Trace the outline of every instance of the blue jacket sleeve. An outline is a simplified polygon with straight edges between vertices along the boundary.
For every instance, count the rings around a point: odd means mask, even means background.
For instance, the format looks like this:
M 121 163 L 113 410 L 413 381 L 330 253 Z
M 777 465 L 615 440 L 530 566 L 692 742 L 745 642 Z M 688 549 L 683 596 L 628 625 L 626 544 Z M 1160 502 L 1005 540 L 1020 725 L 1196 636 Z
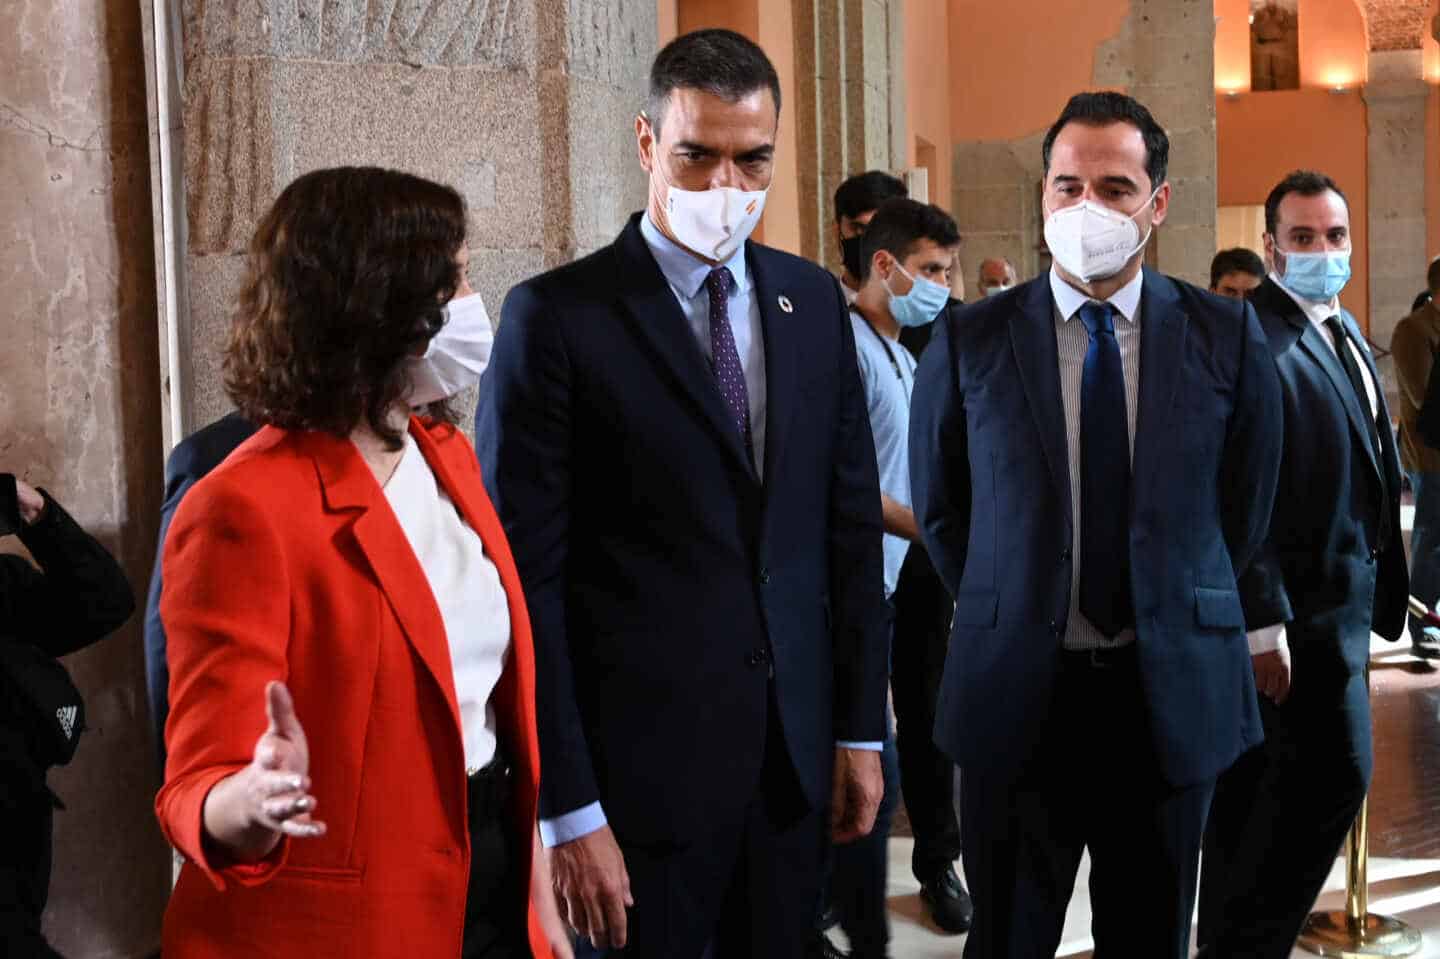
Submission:
M 957 383 L 957 367 L 953 351 L 953 311 L 947 311 L 936 323 L 935 335 L 922 356 L 916 375 L 911 414 L 909 449 L 913 509 L 926 551 L 951 596 L 958 594 L 968 546 L 971 499 L 971 484 L 964 402 Z

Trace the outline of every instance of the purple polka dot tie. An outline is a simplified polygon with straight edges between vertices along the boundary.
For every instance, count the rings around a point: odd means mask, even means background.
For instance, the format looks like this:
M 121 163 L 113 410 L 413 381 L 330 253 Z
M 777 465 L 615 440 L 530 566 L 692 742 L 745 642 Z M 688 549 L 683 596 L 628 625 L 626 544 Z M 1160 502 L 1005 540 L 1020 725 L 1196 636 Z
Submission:
M 721 395 L 736 425 L 748 459 L 754 464 L 754 458 L 746 381 L 729 319 L 728 300 L 732 273 L 724 266 L 711 270 L 705 282 L 709 296 L 709 309 L 712 367 Z

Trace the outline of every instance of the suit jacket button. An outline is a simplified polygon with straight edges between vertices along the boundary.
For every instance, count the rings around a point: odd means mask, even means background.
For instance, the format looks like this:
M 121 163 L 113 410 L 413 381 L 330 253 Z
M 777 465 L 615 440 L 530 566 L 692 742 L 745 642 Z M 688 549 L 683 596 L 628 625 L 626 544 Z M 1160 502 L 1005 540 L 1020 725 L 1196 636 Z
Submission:
M 770 584 L 771 578 L 768 568 L 760 570 L 759 581 L 762 586 L 767 586 Z
M 1068 562 L 1071 557 L 1071 551 L 1068 549 L 1063 549 L 1060 555 L 1060 562 L 1063 564 Z

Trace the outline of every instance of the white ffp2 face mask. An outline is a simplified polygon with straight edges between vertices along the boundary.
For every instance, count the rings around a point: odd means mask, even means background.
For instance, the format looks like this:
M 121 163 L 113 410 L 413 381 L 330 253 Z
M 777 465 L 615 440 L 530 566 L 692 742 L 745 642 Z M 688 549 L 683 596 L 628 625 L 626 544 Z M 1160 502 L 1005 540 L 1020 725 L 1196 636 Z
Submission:
M 476 385 L 487 366 L 493 344 L 494 334 L 481 296 L 477 293 L 453 299 L 444 308 L 448 318 L 438 333 L 432 338 L 424 355 L 411 358 L 408 369 L 411 385 L 408 401 L 411 406 L 421 406 L 457 395 Z
M 666 212 L 671 231 L 678 242 L 695 253 L 715 262 L 725 262 L 741 247 L 753 231 L 763 212 L 768 190 L 745 191 L 730 187 L 713 188 L 705 191 L 688 191 L 667 185 Z
M 1129 261 L 1149 240 L 1149 232 L 1142 238 L 1135 218 L 1152 203 L 1160 190 L 1158 186 L 1143 205 L 1134 213 L 1128 216 L 1088 200 L 1052 212 L 1045 223 L 1044 234 L 1047 245 L 1053 257 L 1065 271 L 1085 283 L 1109 278 L 1121 272 Z

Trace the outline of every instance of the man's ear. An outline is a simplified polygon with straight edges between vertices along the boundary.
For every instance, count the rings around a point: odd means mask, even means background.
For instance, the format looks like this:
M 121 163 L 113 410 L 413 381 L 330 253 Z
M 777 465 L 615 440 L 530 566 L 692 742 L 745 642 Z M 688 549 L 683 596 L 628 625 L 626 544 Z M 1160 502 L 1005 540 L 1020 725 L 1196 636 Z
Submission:
M 643 109 L 636 117 L 634 126 L 639 160 L 643 169 L 648 173 L 652 172 L 652 165 L 656 144 L 656 139 L 651 122 Z

